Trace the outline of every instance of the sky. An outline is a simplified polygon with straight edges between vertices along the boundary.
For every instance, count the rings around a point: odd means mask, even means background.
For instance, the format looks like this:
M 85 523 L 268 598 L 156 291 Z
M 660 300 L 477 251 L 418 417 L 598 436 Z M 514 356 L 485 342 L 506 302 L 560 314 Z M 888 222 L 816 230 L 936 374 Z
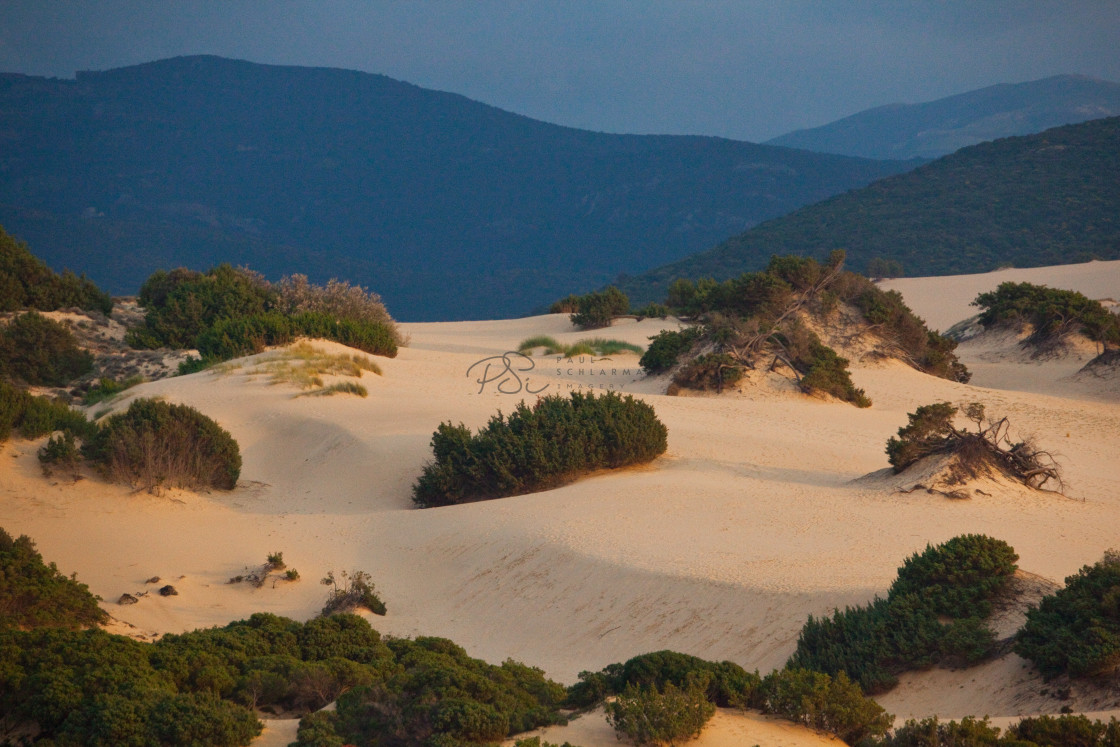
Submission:
M 818 126 L 871 107 L 892 103 L 917 103 L 1000 83 L 1017 83 L 1069 72 L 1120 82 L 1120 0 L 535 0 L 1 0 L 0 5 L 0 72 L 72 78 L 76 70 L 102 70 L 187 54 L 211 54 L 269 64 L 336 67 L 382 74 L 425 87 L 457 93 L 507 110 L 557 124 L 608 132 L 711 135 L 758 142 L 801 128 Z

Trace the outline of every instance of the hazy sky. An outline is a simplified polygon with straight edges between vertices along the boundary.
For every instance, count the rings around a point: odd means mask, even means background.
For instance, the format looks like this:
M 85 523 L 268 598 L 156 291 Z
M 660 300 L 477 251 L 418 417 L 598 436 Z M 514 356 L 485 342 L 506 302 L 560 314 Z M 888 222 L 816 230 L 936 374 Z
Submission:
M 797 128 L 816 126 L 882 103 L 926 101 L 997 83 L 1019 82 L 1072 72 L 1120 82 L 1120 0 L 881 0 L 706 0 L 698 3 L 681 0 L 435 0 L 411 2 L 383 0 L 0 0 L 0 71 L 66 77 L 78 70 L 111 68 L 185 54 L 213 54 L 264 63 L 338 67 L 379 73 L 430 88 L 455 92 L 515 112 L 559 124 L 613 132 L 717 135 L 759 142 Z

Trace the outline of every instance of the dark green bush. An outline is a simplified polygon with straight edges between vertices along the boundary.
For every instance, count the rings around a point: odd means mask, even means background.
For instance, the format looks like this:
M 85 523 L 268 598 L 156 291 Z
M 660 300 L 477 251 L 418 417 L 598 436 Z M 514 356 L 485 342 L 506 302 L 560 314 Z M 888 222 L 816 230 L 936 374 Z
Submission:
M 55 436 L 51 436 L 43 447 L 38 451 L 38 458 L 46 475 L 51 476 L 56 470 L 76 476 L 80 474 L 80 467 L 82 460 L 80 449 L 72 433 L 65 432 Z
M 679 387 L 705 391 L 721 391 L 726 386 L 731 386 L 743 377 L 743 366 L 726 353 L 708 353 L 699 356 L 683 365 L 673 377 L 672 382 Z
M 639 365 L 650 374 L 657 374 L 665 372 L 675 366 L 680 355 L 688 350 L 700 336 L 700 329 L 693 327 L 689 327 L 678 331 L 670 330 L 664 330 L 649 338 L 651 342 L 648 348 L 639 361 Z
M 635 745 L 672 745 L 679 741 L 686 741 L 697 738 L 705 725 L 715 713 L 715 705 L 708 700 L 705 693 L 707 684 L 703 678 L 698 678 L 682 689 L 670 683 L 659 689 L 653 686 L 642 688 L 629 686 L 613 701 L 606 704 L 606 719 L 620 737 L 627 736 Z
M 627 686 L 662 689 L 671 684 L 680 689 L 686 689 L 691 679 L 702 676 L 707 683 L 706 692 L 709 700 L 720 707 L 744 707 L 749 703 L 760 680 L 757 674 L 748 672 L 733 662 L 710 662 L 697 657 L 672 651 L 664 650 L 634 657 L 624 663 L 613 675 L 611 691 L 618 694 Z
M 992 652 L 995 636 L 982 620 L 990 613 L 990 600 L 1003 591 L 1016 568 L 1017 556 L 1007 543 L 980 535 L 964 535 L 907 558 L 885 599 L 877 597 L 868 605 L 838 610 L 830 617 L 810 618 L 803 627 L 796 649 L 787 666 L 831 674 L 845 673 L 869 693 L 883 692 L 895 686 L 899 672 L 927 668 L 945 660 L 968 664 L 979 662 Z
M 336 714 L 327 718 L 317 717 L 306 726 L 328 745 L 336 735 L 350 744 L 419 745 L 462 745 L 492 743 L 510 735 L 562 721 L 557 710 L 565 695 L 563 687 L 544 678 L 542 671 L 509 661 L 497 667 L 467 656 L 465 650 L 446 639 L 421 637 L 414 640 L 397 639 L 390 641 L 395 663 L 382 682 L 354 689 L 339 698 Z M 303 740 L 305 746 L 321 743 Z
M 331 587 L 327 600 L 320 614 L 326 616 L 341 612 L 348 612 L 357 607 L 364 607 L 378 615 L 385 615 L 388 609 L 376 592 L 368 573 L 361 571 L 341 572 L 342 580 L 341 585 L 332 572 L 322 579 L 322 584 Z
M 0 441 L 6 440 L 14 429 L 25 438 L 32 439 L 60 430 L 83 439 L 88 438 L 95 432 L 96 426 L 87 420 L 84 414 L 63 402 L 43 396 L 35 396 L 0 379 Z
M 806 393 L 824 393 L 862 408 L 871 406 L 871 402 L 863 390 L 855 387 L 850 377 L 848 366 L 848 360 L 840 356 L 831 348 L 821 343 L 815 334 L 810 333 L 811 339 L 804 356 L 795 358 L 792 362 L 801 374 L 800 387 Z
M 573 294 L 569 295 L 552 303 L 549 308 L 549 313 L 553 314 L 562 313 L 570 314 L 578 312 L 580 296 Z
M 981 308 L 980 322 L 985 328 L 1001 322 L 1029 323 L 1034 329 L 1030 342 L 1040 344 L 1051 342 L 1073 332 L 1080 332 L 1092 340 L 1113 345 L 1120 345 L 1120 317 L 1108 311 L 1100 302 L 1092 300 L 1077 291 L 1054 289 L 1029 283 L 1004 282 L 994 291 L 981 293 L 972 304 Z
M 652 302 L 645 306 L 634 311 L 635 315 L 639 317 L 639 320 L 647 318 L 656 318 L 665 319 L 670 315 L 671 311 L 666 305 Z
M 893 717 L 867 696 L 841 671 L 834 678 L 820 672 L 803 669 L 782 669 L 763 677 L 754 702 L 766 713 L 775 715 L 806 726 L 831 732 L 848 744 L 855 745 L 863 740 L 884 735 L 893 723 Z
M 413 502 L 424 508 L 547 490 L 570 481 L 580 474 L 602 468 L 615 468 L 650 461 L 667 449 L 667 431 L 648 404 L 613 392 L 598 395 L 576 391 L 567 398 L 557 394 L 539 399 L 531 408 L 522 401 L 507 418 L 499 412 L 474 436 L 466 426 L 442 423 L 432 437 L 434 461 L 426 466 L 413 488 Z
M 581 329 L 595 329 L 609 326 L 614 317 L 624 315 L 629 312 L 629 299 L 624 293 L 614 286 L 609 286 L 602 291 L 592 292 L 578 298 L 575 312 L 570 317 L 572 324 Z
M 1028 612 L 1026 622 L 1017 635 L 1015 646 L 1016 653 L 1031 661 L 1047 679 L 1066 673 L 1072 677 L 1086 677 L 1110 671 L 1120 663 L 1120 555 L 1108 553 L 1102 560 L 1091 566 L 1084 566 L 1078 573 L 1067 578 L 1065 586 L 1054 594 L 1043 598 L 1037 607 Z
M 72 307 L 109 314 L 112 309 L 112 299 L 84 276 L 77 276 L 67 270 L 60 276 L 32 254 L 24 243 L 18 241 L 0 227 L 0 312 L 13 311 L 27 308 L 48 311 Z
M 138 374 L 119 381 L 105 377 L 101 378 L 89 388 L 83 398 L 83 405 L 88 406 L 105 401 L 130 388 L 144 382 L 146 378 Z
M 888 598 L 908 594 L 916 595 L 937 614 L 955 618 L 988 616 L 991 612 L 989 600 L 1001 592 L 1017 569 L 1018 554 L 1006 542 L 977 534 L 968 534 L 955 537 L 937 546 L 928 546 L 924 552 L 915 554 L 906 559 L 888 593 Z
M 241 458 L 238 446 L 229 433 L 212 420 L 192 407 L 172 404 L 152 399 L 136 399 L 125 412 L 110 416 L 83 448 L 84 454 L 112 480 L 148 489 L 159 486 L 198 489 L 212 488 L 233 489 L 240 474 Z
M 918 721 L 911 719 L 901 726 L 895 728 L 891 734 L 871 743 L 879 747 L 939 747 L 953 745 L 972 747 L 984 747 L 988 745 L 997 745 L 1006 742 L 1000 738 L 1000 729 L 989 724 L 987 718 L 980 720 L 970 717 L 957 721 L 942 722 L 935 716 Z
M 97 625 L 107 621 L 108 617 L 98 606 L 98 598 L 91 594 L 87 586 L 59 573 L 54 563 L 45 564 L 30 537 L 22 536 L 14 539 L 0 527 L 0 629 L 54 627 L 73 629 Z
M 1036 744 L 1043 747 L 1120 747 L 1120 724 L 1114 716 L 1107 724 L 1100 721 L 1091 721 L 1083 715 L 1044 716 L 1025 718 L 1009 727 L 1005 736 L 1008 741 L 1015 739 L 1023 743 Z
M 33 385 L 64 386 L 93 369 L 93 355 L 79 348 L 73 335 L 66 326 L 34 312 L 27 312 L 14 318 L 5 326 L 0 326 L 0 377 L 9 377 Z
M 908 424 L 899 429 L 897 438 L 892 436 L 887 442 L 886 451 L 889 463 L 893 466 L 896 473 L 901 471 L 923 458 L 942 449 L 947 445 L 957 408 L 948 402 L 919 406 L 914 413 L 908 414 Z

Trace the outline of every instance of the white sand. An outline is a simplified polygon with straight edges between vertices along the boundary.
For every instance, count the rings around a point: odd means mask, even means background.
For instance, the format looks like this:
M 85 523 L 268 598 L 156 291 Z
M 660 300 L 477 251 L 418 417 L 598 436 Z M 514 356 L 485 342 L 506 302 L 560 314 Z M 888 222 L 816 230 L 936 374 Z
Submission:
M 502 321 L 404 325 L 412 343 L 394 360 L 377 359 L 385 375 L 363 375 L 369 397 L 295 397 L 296 389 L 241 374 L 208 372 L 141 385 L 125 396 L 161 396 L 195 406 L 221 423 L 239 441 L 244 459 L 240 486 L 232 492 L 139 494 L 89 477 L 75 484 L 43 479 L 34 453 L 39 443 L 9 442 L 0 449 L 0 527 L 33 537 L 45 557 L 90 585 L 112 616 L 146 635 L 228 623 L 262 610 L 306 620 L 320 609 L 327 591 L 317 581 L 330 570 L 360 569 L 370 572 L 390 611 L 372 623 L 386 634 L 448 636 L 488 662 L 517 658 L 568 684 L 581 672 L 664 647 L 767 671 L 786 662 L 805 618 L 884 593 L 905 556 L 964 532 L 980 532 L 1007 540 L 1018 550 L 1023 568 L 1057 582 L 1120 543 L 1120 400 L 1105 387 L 1069 386 L 1058 362 L 1024 363 L 1009 357 L 989 363 L 980 386 L 949 383 L 898 365 L 853 363 L 853 377 L 875 402 L 870 409 L 757 389 L 720 396 L 666 397 L 663 381 L 642 379 L 635 354 L 570 364 L 538 357 L 533 371 L 518 371 L 522 392 L 504 395 L 471 364 L 511 349 L 530 335 L 549 334 L 567 342 L 594 335 L 640 343 L 674 320 L 624 321 L 595 335 L 574 331 L 563 314 Z M 440 509 L 412 509 L 409 489 L 429 455 L 431 433 L 442 420 L 479 427 L 497 410 L 577 385 L 610 385 L 650 401 L 669 430 L 669 452 L 650 466 L 600 475 L 545 493 Z M 851 481 L 887 466 L 883 445 L 918 404 L 978 400 L 1059 453 L 1071 485 L 1070 498 L 1006 488 L 965 501 L 894 492 L 881 481 Z M 975 670 L 911 674 L 882 701 L 897 715 L 1011 716 L 1061 707 L 1011 658 Z M 951 294 L 959 278 L 894 281 L 915 310 L 941 328 L 970 314 Z M 1102 297 L 1101 287 L 1120 289 L 1120 261 L 1030 271 Z M 225 583 L 276 550 L 303 579 L 257 588 Z M 163 599 L 143 582 L 156 575 L 181 594 Z M 132 607 L 114 604 L 122 592 L 152 591 Z M 999 383 L 1020 379 L 1025 365 L 1033 372 L 1032 391 Z M 994 287 L 1006 273 L 982 275 Z

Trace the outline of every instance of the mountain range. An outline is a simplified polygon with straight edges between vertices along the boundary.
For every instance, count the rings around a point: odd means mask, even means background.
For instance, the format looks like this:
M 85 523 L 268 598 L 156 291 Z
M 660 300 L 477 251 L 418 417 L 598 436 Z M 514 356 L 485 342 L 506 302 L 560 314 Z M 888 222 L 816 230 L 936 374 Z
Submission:
M 705 137 L 616 135 L 577 130 L 528 119 L 457 95 L 429 90 L 378 75 L 335 69 L 271 66 L 199 55 L 77 75 L 73 80 L 0 74 L 0 222 L 54 267 L 82 272 L 114 294 L 132 294 L 153 270 L 183 265 L 200 270 L 221 262 L 248 265 L 271 278 L 299 272 L 318 282 L 340 276 L 381 293 L 395 317 L 410 321 L 514 316 L 572 291 L 590 290 L 623 272 L 636 272 L 679 259 L 765 220 L 913 167 L 917 163 L 876 161 Z
M 726 241 L 712 249 L 622 281 L 619 285 L 637 302 L 663 300 L 669 284 L 678 277 L 724 279 L 762 268 L 773 254 L 795 254 L 826 258 L 833 249 L 846 249 L 850 268 L 867 271 L 873 259 L 893 260 L 904 275 L 918 276 L 986 272 L 1002 266 L 1026 267 L 1120 258 L 1120 116 L 1055 128 L 1035 135 L 1007 138 L 968 147 L 904 174 L 895 175 L 764 223 Z
M 1058 126 L 1120 115 L 1120 84 L 1077 75 L 1060 75 L 1030 82 L 996 85 L 920 104 L 894 104 L 873 108 L 816 128 L 800 130 L 769 140 L 767 144 L 861 157 L 885 159 L 937 158 L 967 146 L 1004 137 L 1033 134 Z

